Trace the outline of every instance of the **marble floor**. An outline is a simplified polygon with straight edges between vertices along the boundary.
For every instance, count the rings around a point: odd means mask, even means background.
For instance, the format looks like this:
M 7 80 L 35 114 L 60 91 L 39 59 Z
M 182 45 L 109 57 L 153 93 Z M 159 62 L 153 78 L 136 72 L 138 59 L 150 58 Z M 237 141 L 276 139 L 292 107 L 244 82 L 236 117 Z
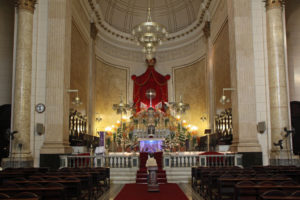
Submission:
M 123 187 L 125 185 L 121 184 L 111 184 L 109 191 L 108 191 L 101 196 L 98 200 L 112 200 L 116 197 Z M 179 186 L 186 195 L 187 196 L 189 200 L 203 200 L 203 198 L 196 192 L 192 189 L 191 184 L 180 183 Z

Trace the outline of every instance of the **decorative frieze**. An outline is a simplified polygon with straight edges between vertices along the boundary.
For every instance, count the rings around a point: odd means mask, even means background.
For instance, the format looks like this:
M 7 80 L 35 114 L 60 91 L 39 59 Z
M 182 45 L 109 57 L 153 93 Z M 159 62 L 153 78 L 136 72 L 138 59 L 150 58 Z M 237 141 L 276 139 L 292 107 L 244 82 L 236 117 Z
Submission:
M 15 0 L 15 6 L 21 9 L 25 9 L 28 10 L 33 13 L 35 8 L 35 4 L 37 3 L 37 0 Z

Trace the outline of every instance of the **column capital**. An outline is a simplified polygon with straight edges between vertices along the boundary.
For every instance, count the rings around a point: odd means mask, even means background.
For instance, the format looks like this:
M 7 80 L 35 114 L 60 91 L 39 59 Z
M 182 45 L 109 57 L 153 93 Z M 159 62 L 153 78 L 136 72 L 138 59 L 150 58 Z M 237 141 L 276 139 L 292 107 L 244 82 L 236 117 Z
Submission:
M 25 9 L 28 10 L 33 13 L 35 8 L 35 4 L 37 3 L 37 0 L 15 0 L 15 6 L 21 9 Z
M 264 0 L 266 8 L 266 9 L 277 8 L 282 8 L 284 4 L 285 4 L 287 0 Z
M 93 40 L 95 40 L 98 32 L 98 30 L 94 22 L 90 23 L 90 35 Z

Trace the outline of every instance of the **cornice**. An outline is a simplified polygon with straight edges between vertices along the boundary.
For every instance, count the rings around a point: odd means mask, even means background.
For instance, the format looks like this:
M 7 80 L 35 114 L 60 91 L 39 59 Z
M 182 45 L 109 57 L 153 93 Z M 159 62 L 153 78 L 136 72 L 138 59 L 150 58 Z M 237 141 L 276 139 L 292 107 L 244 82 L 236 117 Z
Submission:
M 203 33 L 201 36 L 198 36 L 186 43 L 179 44 L 175 47 L 170 47 L 162 49 L 160 48 L 156 53 L 156 57 L 161 63 L 165 63 L 172 62 L 175 60 L 187 60 L 190 62 L 196 59 L 201 55 L 205 54 L 206 45 Z M 121 64 L 122 63 L 144 63 L 144 58 L 143 53 L 138 48 L 134 48 L 130 49 L 127 47 L 118 46 L 106 39 L 98 36 L 102 34 L 98 34 L 96 45 L 96 51 L 97 55 L 105 60 L 111 60 L 111 58 L 114 58 L 114 62 Z

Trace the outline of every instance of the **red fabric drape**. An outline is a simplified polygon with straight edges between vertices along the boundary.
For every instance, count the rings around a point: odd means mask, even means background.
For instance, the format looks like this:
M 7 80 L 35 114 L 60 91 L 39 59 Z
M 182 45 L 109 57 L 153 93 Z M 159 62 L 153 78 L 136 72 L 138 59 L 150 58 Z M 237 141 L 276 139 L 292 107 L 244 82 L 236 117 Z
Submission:
M 156 160 L 158 166 L 158 170 L 161 171 L 163 167 L 162 164 L 163 166 L 163 152 L 154 152 L 154 157 Z M 144 170 L 145 172 L 146 167 L 146 165 L 145 167 L 148 157 L 148 153 L 146 152 L 140 152 L 140 170 Z
M 140 105 L 141 107 L 141 102 L 145 104 L 146 104 L 148 108 L 150 105 L 150 99 L 147 98 L 146 95 L 147 90 L 151 89 L 155 90 L 156 94 L 155 98 L 152 99 L 152 105 L 155 109 L 155 106 L 161 102 L 164 103 L 164 102 L 168 102 L 168 87 L 167 82 L 170 78 L 170 75 L 163 76 L 155 70 L 153 65 L 149 65 L 148 68 L 145 73 L 139 76 L 133 75 L 132 78 L 133 82 L 134 80 L 133 98 L 134 104 L 135 102 L 137 112 L 141 111 Z

